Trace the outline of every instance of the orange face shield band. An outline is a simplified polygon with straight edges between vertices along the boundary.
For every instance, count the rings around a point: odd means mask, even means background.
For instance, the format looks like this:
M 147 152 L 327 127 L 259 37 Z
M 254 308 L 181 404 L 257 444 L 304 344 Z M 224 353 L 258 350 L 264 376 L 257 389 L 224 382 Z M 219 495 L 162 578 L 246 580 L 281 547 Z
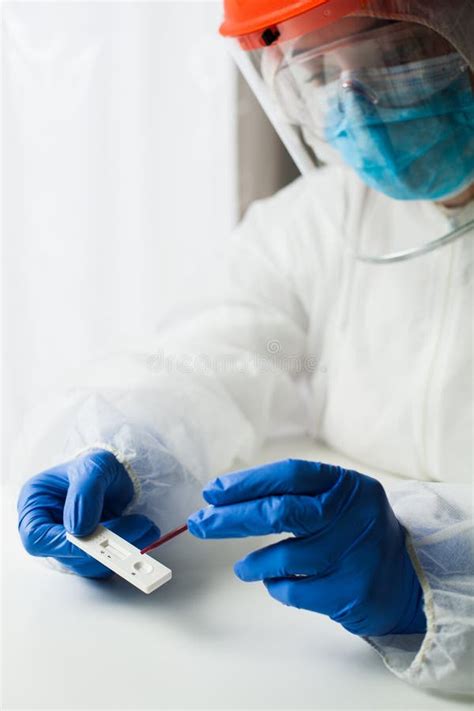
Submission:
M 251 2 L 242 3 L 241 0 L 229 0 L 225 3 L 226 17 L 220 28 L 221 35 L 228 37 L 236 37 L 242 49 L 248 51 L 284 42 L 324 27 L 350 14 L 363 11 L 365 0 L 329 0 L 291 3 L 289 8 L 283 1 L 268 0 L 259 3 Z

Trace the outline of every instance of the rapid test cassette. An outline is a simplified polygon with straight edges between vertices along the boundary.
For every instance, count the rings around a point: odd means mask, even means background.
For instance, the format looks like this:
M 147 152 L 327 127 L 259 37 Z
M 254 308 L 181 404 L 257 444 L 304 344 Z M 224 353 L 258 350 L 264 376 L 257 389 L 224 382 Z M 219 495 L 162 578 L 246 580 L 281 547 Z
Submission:
M 66 534 L 67 540 L 145 593 L 149 594 L 170 580 L 172 576 L 172 571 L 148 555 L 141 555 L 140 550 L 113 532 L 102 526 L 98 526 L 92 534 L 82 537 L 77 537 L 69 533 Z

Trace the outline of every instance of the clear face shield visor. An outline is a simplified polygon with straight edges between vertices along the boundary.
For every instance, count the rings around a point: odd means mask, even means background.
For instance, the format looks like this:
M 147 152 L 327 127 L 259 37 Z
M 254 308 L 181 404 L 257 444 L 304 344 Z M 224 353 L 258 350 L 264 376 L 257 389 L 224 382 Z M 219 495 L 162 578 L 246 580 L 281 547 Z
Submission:
M 438 201 L 449 199 L 467 189 L 474 179 L 474 105 L 472 71 L 467 61 L 447 39 L 423 24 L 377 19 L 372 17 L 346 16 L 328 24 L 319 8 L 267 30 L 265 36 L 254 34 L 233 42 L 234 57 L 301 172 L 306 174 L 322 162 L 341 162 L 350 165 L 368 186 L 395 199 Z M 346 236 L 345 243 L 361 260 L 372 262 L 400 261 L 432 250 L 459 237 L 474 225 L 469 221 L 449 232 L 437 235 L 427 244 L 418 243 L 416 235 L 400 234 L 397 238 L 380 235 L 376 241 L 361 240 L 360 236 Z

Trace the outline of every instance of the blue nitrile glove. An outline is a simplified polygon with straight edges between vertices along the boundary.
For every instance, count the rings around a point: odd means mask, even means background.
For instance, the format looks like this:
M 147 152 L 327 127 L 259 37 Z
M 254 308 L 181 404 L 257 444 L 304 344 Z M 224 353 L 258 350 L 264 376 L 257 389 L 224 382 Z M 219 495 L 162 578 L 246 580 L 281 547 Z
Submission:
M 392 511 L 382 486 L 376 479 L 335 466 L 298 460 L 285 460 L 260 467 L 219 477 L 205 487 L 203 494 L 210 507 L 195 512 L 188 520 L 189 532 L 200 538 L 216 538 L 239 537 L 291 532 L 294 536 L 253 552 L 234 565 L 236 574 L 243 582 L 263 581 L 270 595 L 284 604 L 326 614 L 356 635 L 378 635 L 425 632 L 426 628 L 421 587 L 405 547 L 405 533 Z
M 87 453 L 82 456 L 43 472 L 26 482 L 21 491 L 17 505 L 19 517 L 19 531 L 24 546 L 29 553 L 35 556 L 52 557 L 74 572 L 85 577 L 104 578 L 114 573 L 66 540 L 66 531 L 78 536 L 87 535 L 94 531 L 99 522 L 140 549 L 160 537 L 160 532 L 156 525 L 147 517 L 140 515 L 120 516 L 133 497 L 134 491 L 131 480 L 122 464 L 108 451 L 97 449 Z

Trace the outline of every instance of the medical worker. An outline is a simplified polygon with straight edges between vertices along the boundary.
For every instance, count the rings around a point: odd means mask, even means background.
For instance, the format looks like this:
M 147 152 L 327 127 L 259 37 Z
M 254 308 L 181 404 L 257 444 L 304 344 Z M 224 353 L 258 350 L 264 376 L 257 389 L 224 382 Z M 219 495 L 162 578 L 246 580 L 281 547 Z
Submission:
M 39 472 L 23 486 L 18 503 L 20 535 L 27 550 L 79 575 L 105 578 L 110 572 L 66 541 L 65 531 L 86 535 L 101 521 L 140 547 L 199 507 L 189 518 L 190 531 L 199 538 L 234 537 L 286 532 L 290 535 L 272 546 L 264 545 L 234 566 L 243 581 L 262 581 L 270 595 L 285 604 L 327 615 L 374 646 L 397 676 L 423 688 L 465 693 L 472 689 L 474 583 L 470 481 L 472 472 L 472 249 L 474 202 L 473 2 L 464 0 L 227 0 L 221 33 L 233 42 L 238 62 L 304 175 L 272 198 L 255 204 L 237 230 L 228 259 L 228 289 L 212 306 L 161 334 L 149 350 L 99 364 L 31 421 L 30 473 Z M 203 483 L 226 469 L 245 466 L 265 437 L 309 431 L 329 446 L 360 462 L 360 473 L 321 463 L 289 460 L 218 477 L 204 487 L 207 508 L 196 502 Z M 364 466 L 406 478 L 395 490 L 386 492 L 376 480 L 363 474 Z

